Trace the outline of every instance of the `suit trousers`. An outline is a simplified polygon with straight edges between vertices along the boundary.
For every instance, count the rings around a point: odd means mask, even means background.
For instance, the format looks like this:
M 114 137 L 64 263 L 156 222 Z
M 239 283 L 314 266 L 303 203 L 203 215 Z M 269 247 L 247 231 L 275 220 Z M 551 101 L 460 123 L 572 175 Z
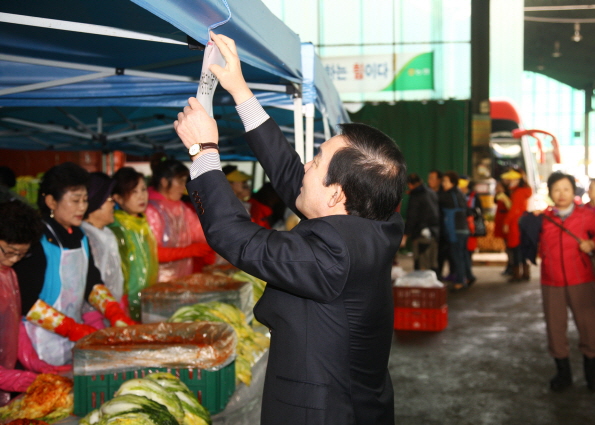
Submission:
M 569 358 L 569 345 L 567 336 L 568 314 L 568 307 L 572 312 L 573 318 L 579 334 L 579 349 L 586 357 L 595 358 L 595 282 L 558 287 L 546 285 L 541 285 L 544 314 L 545 315 L 548 344 L 548 349 L 551 356 L 555 358 Z

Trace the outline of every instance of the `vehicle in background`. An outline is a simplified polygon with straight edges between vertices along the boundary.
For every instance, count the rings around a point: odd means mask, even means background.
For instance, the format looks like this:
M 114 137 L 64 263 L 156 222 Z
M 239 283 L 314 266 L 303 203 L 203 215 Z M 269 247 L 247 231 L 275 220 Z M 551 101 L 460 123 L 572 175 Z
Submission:
M 524 172 L 528 185 L 532 188 L 534 194 L 530 202 L 529 210 L 544 209 L 547 204 L 547 189 L 541 181 L 537 166 L 537 159 L 541 163 L 545 162 L 544 139 L 549 138 L 553 147 L 554 161 L 560 164 L 560 154 L 557 140 L 554 135 L 542 130 L 533 129 L 529 130 L 523 129 L 519 113 L 510 101 L 497 99 L 491 99 L 490 104 L 491 131 L 490 135 L 489 150 L 485 153 L 476 167 L 476 174 L 480 177 L 476 185 L 476 189 L 481 195 L 482 203 L 488 210 L 493 207 L 493 198 L 495 191 L 495 184 L 500 175 L 511 169 Z M 532 152 L 529 142 L 529 136 L 537 139 L 537 156 Z

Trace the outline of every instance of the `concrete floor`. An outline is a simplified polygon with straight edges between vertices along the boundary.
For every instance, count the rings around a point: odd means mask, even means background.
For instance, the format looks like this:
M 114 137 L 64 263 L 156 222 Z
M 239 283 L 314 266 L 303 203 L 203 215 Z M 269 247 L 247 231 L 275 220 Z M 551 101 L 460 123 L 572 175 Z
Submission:
M 391 372 L 395 394 L 395 423 L 403 425 L 528 424 L 595 424 L 595 394 L 587 390 L 582 368 L 582 356 L 578 350 L 578 338 L 574 323 L 569 323 L 569 338 L 571 346 L 571 359 L 574 375 L 574 386 L 561 393 L 552 393 L 549 389 L 549 380 L 555 371 L 555 366 L 547 351 L 539 282 L 539 269 L 534 265 L 532 269 L 532 280 L 527 283 L 509 284 L 500 274 L 504 267 L 496 262 L 486 262 L 492 265 L 474 265 L 474 273 L 479 280 L 468 290 L 448 295 L 449 321 L 447 328 L 440 332 L 395 331 L 389 368 Z M 405 257 L 400 260 L 400 265 L 406 272 L 412 269 L 412 259 Z

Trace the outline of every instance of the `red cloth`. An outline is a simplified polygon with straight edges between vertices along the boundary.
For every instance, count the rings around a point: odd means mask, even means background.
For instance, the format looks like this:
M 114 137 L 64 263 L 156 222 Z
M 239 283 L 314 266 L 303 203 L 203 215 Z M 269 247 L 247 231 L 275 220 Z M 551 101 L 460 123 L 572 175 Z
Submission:
M 250 198 L 248 202 L 250 203 L 250 214 L 252 222 L 256 223 L 265 228 L 270 229 L 271 227 L 268 219 L 272 214 L 272 209 L 266 205 L 256 200 L 257 199 Z
M 494 219 L 494 237 L 501 238 L 505 238 L 506 236 L 503 230 L 504 224 L 508 210 L 504 201 L 498 200 L 496 203 L 496 211 Z
M 541 265 L 541 284 L 551 286 L 560 286 L 575 285 L 595 281 L 595 277 L 589 256 L 581 251 L 577 241 L 553 223 L 543 218 L 539 252 L 542 260 Z M 576 206 L 574 210 L 562 223 L 560 218 L 554 214 L 552 207 L 543 212 L 552 218 L 580 238 L 585 240 L 590 239 L 595 240 L 591 235 L 595 235 L 595 212 L 584 207 Z
M 516 248 L 520 243 L 520 231 L 518 223 L 522 215 L 527 209 L 528 201 L 532 194 L 532 189 L 527 186 L 522 187 L 517 187 L 513 189 L 510 197 L 511 199 L 511 206 L 504 220 L 504 224 L 508 226 L 508 232 L 506 236 L 506 244 L 508 248 Z
M 474 252 L 477 248 L 478 244 L 477 241 L 477 237 L 469 236 L 467 240 L 467 251 Z M 475 231 L 475 224 L 473 216 L 467 216 L 467 221 L 470 234 L 473 234 Z M 467 208 L 472 208 L 476 196 L 476 192 L 472 191 L 468 196 L 467 203 Z

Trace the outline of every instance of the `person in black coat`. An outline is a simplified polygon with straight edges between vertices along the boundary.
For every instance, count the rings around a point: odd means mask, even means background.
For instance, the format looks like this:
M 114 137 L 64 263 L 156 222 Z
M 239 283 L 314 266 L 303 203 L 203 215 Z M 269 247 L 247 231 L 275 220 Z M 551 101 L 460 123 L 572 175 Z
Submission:
M 440 227 L 440 218 L 437 193 L 427 187 L 416 173 L 411 173 L 408 177 L 409 199 L 405 223 L 404 237 L 401 245 L 403 246 L 407 240 L 411 241 L 414 257 L 414 268 L 417 270 L 426 270 L 431 269 L 436 271 L 438 266 L 437 256 L 438 252 L 438 242 Z
M 455 281 L 452 288 L 454 290 L 460 290 L 466 288 L 470 280 L 474 279 L 471 270 L 471 265 L 469 256 L 467 253 L 467 240 L 469 236 L 469 230 L 467 220 L 467 203 L 463 194 L 458 187 L 459 175 L 453 171 L 449 171 L 443 174 L 442 185 L 443 191 L 438 193 L 439 204 L 442 218 L 444 225 L 445 238 L 448 242 L 450 255 L 450 263 L 455 275 Z
M 393 330 L 393 307 L 391 276 L 392 260 L 402 239 L 403 222 L 396 209 L 401 199 L 406 177 L 404 159 L 397 145 L 380 131 L 362 124 L 342 124 L 342 133 L 322 144 L 316 157 L 304 165 L 277 125 L 264 111 L 245 83 L 233 39 L 212 34 L 227 62 L 226 67 L 210 66 L 222 85 L 233 97 L 247 132 L 245 137 L 283 201 L 303 219 L 290 231 L 274 231 L 254 224 L 231 190 L 220 167 L 216 123 L 193 97 L 173 126 L 194 158 L 188 190 L 210 245 L 233 265 L 268 282 L 264 293 L 254 309 L 255 317 L 271 330 L 271 343 L 263 394 L 261 421 L 263 425 L 372 424 L 393 425 L 394 405 L 392 383 L 387 369 Z

